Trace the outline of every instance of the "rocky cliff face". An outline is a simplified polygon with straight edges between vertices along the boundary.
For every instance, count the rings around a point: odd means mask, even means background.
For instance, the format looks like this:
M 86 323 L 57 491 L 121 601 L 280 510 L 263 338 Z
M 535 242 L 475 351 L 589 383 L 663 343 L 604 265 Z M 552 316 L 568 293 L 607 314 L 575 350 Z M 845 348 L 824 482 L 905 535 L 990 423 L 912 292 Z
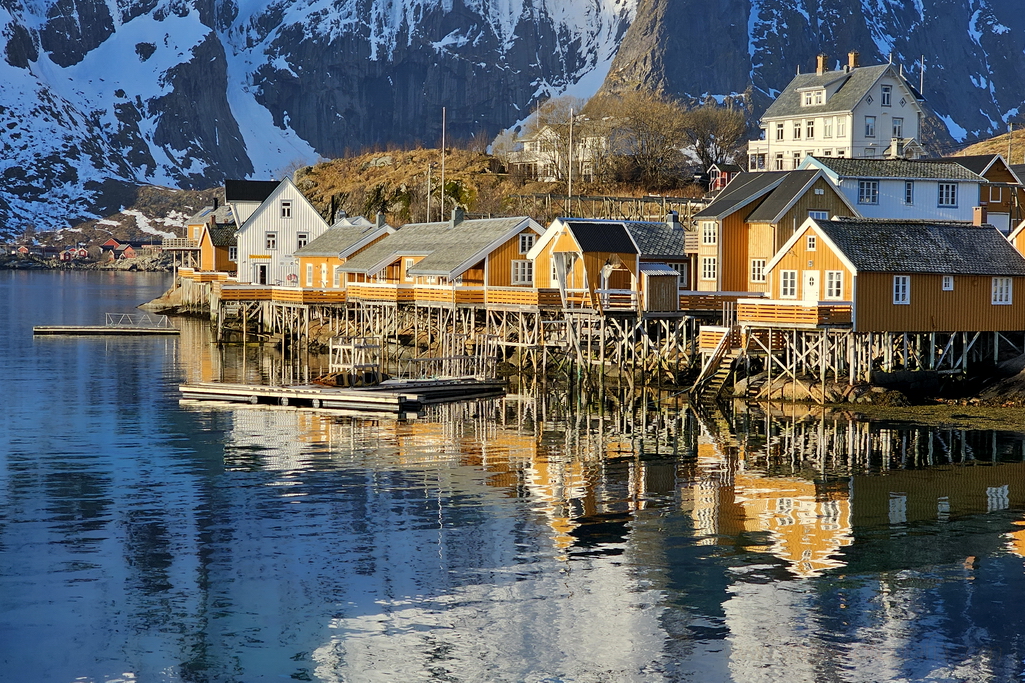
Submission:
M 749 93 L 756 115 L 800 66 L 810 69 L 819 50 L 837 57 L 857 48 L 865 64 L 887 59 L 890 53 L 917 74 L 919 55 L 926 55 L 925 93 L 948 134 L 958 141 L 1000 132 L 1017 116 L 1025 90 L 1025 18 L 1016 0 L 565 0 L 42 0 L 0 0 L 0 232 L 19 232 L 29 222 L 43 229 L 117 208 L 131 197 L 131 188 L 148 183 L 186 188 L 207 187 L 229 177 L 276 177 L 291 162 L 334 156 L 366 146 L 440 141 L 441 106 L 447 106 L 450 138 L 489 137 L 526 116 L 538 99 L 567 90 L 586 97 L 598 89 L 614 57 L 606 88 L 614 90 L 647 84 L 687 98 Z
M 799 69 L 813 70 L 817 53 L 830 55 L 832 69 L 845 63 L 848 50 L 859 51 L 862 64 L 882 63 L 891 58 L 908 70 L 909 80 L 918 85 L 922 56 L 925 63 L 925 94 L 928 105 L 944 125 L 936 133 L 939 153 L 950 152 L 957 143 L 1006 131 L 1007 121 L 1020 123 L 1019 110 L 1025 97 L 1025 14 L 1017 0 L 722 0 L 641 0 L 633 23 L 610 70 L 604 89 L 612 92 L 645 85 L 688 100 L 746 94 L 759 114 Z

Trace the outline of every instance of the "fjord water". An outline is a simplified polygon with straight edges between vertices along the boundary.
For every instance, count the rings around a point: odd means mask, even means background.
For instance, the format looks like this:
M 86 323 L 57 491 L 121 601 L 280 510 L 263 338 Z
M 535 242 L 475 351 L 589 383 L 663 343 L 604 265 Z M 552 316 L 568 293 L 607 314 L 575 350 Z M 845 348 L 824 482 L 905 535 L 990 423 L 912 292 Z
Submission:
M 180 406 L 175 388 L 182 379 L 297 379 L 307 371 L 268 352 L 217 349 L 202 322 L 182 319 L 182 338 L 32 339 L 33 324 L 100 323 L 105 312 L 125 312 L 162 292 L 169 278 L 151 273 L 0 272 L 0 681 L 884 681 L 1017 681 L 1024 671 L 1025 473 L 1022 433 L 926 428 L 782 414 L 701 421 L 656 393 L 585 406 L 551 390 L 431 411 L 415 422 L 270 408 Z

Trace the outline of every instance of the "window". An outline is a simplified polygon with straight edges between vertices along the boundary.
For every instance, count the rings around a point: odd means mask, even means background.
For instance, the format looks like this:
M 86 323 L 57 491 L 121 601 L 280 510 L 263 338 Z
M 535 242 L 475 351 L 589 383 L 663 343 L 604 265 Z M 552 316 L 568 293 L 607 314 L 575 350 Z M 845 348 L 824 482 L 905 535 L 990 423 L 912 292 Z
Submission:
M 307 245 L 309 241 L 308 234 L 309 233 L 301 232 L 297 234 L 297 250 L 301 249 Z
M 876 122 L 876 116 L 865 116 L 865 137 L 874 138 L 876 134 L 875 130 Z
M 826 149 L 822 151 L 822 155 L 826 157 L 828 157 L 832 155 L 832 154 L 831 150 L 827 149 Z
M 796 298 L 797 286 L 797 270 L 781 270 L 780 293 L 781 298 Z
M 942 279 L 942 291 L 954 291 L 954 280 L 953 276 L 949 275 L 945 275 Z
M 903 118 L 896 117 L 892 119 L 892 138 L 903 138 Z
M 781 152 L 775 154 L 775 170 L 784 170 L 784 156 Z
M 943 207 L 957 207 L 957 183 L 939 183 L 938 192 L 938 206 Z
M 333 284 L 334 288 L 338 288 L 341 286 L 342 276 L 342 266 L 335 266 L 333 272 Z
M 702 257 L 702 264 L 701 279 L 715 281 L 717 276 L 717 261 L 716 257 Z
M 878 204 L 879 188 L 879 182 L 874 180 L 859 180 L 858 193 L 858 204 Z
M 751 277 L 750 275 L 751 282 L 762 283 L 766 281 L 765 267 L 766 263 L 766 259 L 752 259 L 751 262 Z
M 314 268 L 313 264 L 307 264 L 306 273 L 306 287 L 313 287 L 314 275 Z
M 280 214 L 281 218 L 286 219 L 290 219 L 292 216 L 292 204 L 291 200 L 282 200 L 280 204 Z
M 905 181 L 904 198 L 904 203 L 907 205 L 912 205 L 914 198 L 914 181 Z
M 550 286 L 553 287 L 558 287 L 558 273 L 556 263 L 554 256 L 551 259 Z
M 815 235 L 808 235 L 806 239 L 806 251 L 815 251 L 817 244 L 817 239 Z
M 531 233 L 519 235 L 519 254 L 526 254 L 533 246 L 535 242 L 535 235 Z
M 808 120 L 806 123 L 806 139 L 814 139 L 814 120 Z
M 407 282 L 413 282 L 413 276 L 408 272 L 413 268 L 415 264 L 415 258 L 404 258 L 404 280 Z
M 706 222 L 702 222 L 702 244 L 709 245 L 713 245 L 717 244 L 717 224 L 713 222 L 704 221 Z
M 797 140 L 801 139 L 802 125 L 800 121 L 795 121 L 793 124 L 793 139 Z
M 1008 277 L 994 277 L 992 280 L 992 305 L 1012 305 L 1012 278 Z
M 995 187 L 991 186 L 989 189 L 989 203 L 1002 203 L 1002 187 Z
M 808 214 L 810 218 L 817 220 L 829 220 L 829 215 L 828 211 L 820 210 L 809 210 Z
M 888 85 L 881 85 L 881 106 L 887 107 L 891 106 L 892 86 Z
M 837 157 L 841 157 L 841 158 L 846 156 L 846 150 L 842 149 L 838 149 L 840 150 L 837 150 Z
M 823 103 L 824 95 L 824 91 L 816 91 L 815 93 L 814 102 L 816 105 L 820 105 Z
M 776 123 L 776 140 L 780 141 L 784 140 L 784 123 Z
M 893 304 L 898 305 L 906 305 L 910 304 L 910 276 L 893 276 Z
M 833 130 L 833 120 L 828 118 L 824 119 L 823 126 L 823 134 L 824 138 L 831 138 Z
M 813 96 L 811 92 L 807 92 L 805 93 L 804 94 L 804 105 L 809 107 L 812 103 L 812 98 Z
M 533 262 L 529 260 L 514 260 L 512 263 L 512 285 L 533 285 Z
M 233 262 L 237 262 L 237 246 L 230 246 L 228 249 L 228 256 L 229 260 Z
M 268 250 L 275 250 L 276 248 L 277 237 L 276 232 L 266 232 L 265 235 L 265 248 Z
M 863 156 L 867 158 L 875 157 L 876 155 L 876 150 L 873 148 L 867 148 L 864 150 L 864 154 Z
M 826 290 L 825 295 L 826 299 L 838 300 L 842 298 L 843 288 L 843 271 L 826 271 Z
M 846 137 L 846 119 L 838 119 L 836 128 L 837 130 L 836 134 L 838 138 L 842 138 Z
M 793 151 L 793 169 L 797 169 L 799 167 L 801 159 L 801 151 Z

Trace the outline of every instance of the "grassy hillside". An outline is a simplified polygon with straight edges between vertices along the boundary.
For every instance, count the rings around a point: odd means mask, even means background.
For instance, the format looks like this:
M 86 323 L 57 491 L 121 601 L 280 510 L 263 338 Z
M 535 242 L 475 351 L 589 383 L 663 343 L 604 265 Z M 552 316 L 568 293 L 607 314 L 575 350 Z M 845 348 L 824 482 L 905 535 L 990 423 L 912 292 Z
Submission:
M 958 152 L 952 156 L 966 156 L 990 154 L 1001 154 L 1008 160 L 1008 143 L 1012 144 L 1009 164 L 1020 164 L 1025 163 L 1025 129 L 1022 129 L 996 136 L 992 138 L 975 143 Z

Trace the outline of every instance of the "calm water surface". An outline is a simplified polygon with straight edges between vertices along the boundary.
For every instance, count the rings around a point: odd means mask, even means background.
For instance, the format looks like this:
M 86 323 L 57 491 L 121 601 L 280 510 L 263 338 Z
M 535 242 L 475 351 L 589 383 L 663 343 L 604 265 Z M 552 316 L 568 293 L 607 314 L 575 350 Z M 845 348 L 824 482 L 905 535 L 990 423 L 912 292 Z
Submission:
M 1020 681 L 1025 653 L 1025 469 L 1021 433 L 965 432 L 776 415 L 706 423 L 650 398 L 618 409 L 570 402 L 551 392 L 439 409 L 412 423 L 281 409 L 180 407 L 176 387 L 182 379 L 301 379 L 306 367 L 263 353 L 215 348 L 200 323 L 185 320 L 182 339 L 37 339 L 30 336 L 33 324 L 101 323 L 105 312 L 127 311 L 165 289 L 167 276 L 130 273 L 0 273 L 0 681 L 726 681 Z

